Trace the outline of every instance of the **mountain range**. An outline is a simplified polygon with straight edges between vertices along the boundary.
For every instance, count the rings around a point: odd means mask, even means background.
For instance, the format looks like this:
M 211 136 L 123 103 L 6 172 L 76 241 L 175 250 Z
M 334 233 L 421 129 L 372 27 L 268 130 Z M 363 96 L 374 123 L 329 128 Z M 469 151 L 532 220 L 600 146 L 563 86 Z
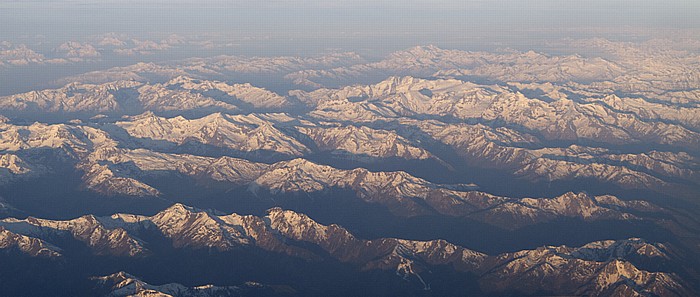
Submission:
M 514 51 L 472 52 L 425 46 L 409 48 L 376 61 L 345 52 L 313 57 L 256 57 L 222 56 L 119 67 L 61 79 L 61 86 L 0 97 L 0 259 L 0 295 L 131 296 L 520 296 L 565 295 L 588 296 L 696 296 L 700 290 L 700 219 L 700 90 L 700 61 L 695 53 L 594 40 L 577 46 L 601 49 L 605 56 Z

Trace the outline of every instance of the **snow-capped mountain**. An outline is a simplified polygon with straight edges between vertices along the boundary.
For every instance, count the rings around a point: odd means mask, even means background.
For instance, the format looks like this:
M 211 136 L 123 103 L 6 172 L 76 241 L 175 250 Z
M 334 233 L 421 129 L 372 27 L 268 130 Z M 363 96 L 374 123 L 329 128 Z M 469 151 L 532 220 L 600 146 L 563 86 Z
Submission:
M 680 53 L 671 49 L 660 49 L 654 46 L 644 48 L 633 45 L 605 40 L 595 39 L 591 40 L 577 40 L 572 48 L 586 48 L 591 52 L 611 52 L 615 56 L 595 57 L 584 57 L 578 54 L 563 54 L 551 55 L 533 51 L 521 52 L 513 50 L 507 50 L 495 52 L 477 52 L 443 49 L 433 46 L 419 46 L 396 52 L 380 61 L 326 69 L 317 69 L 303 70 L 288 74 L 285 78 L 298 84 L 319 88 L 325 85 L 335 86 L 360 82 L 366 77 L 376 77 L 378 72 L 384 75 L 408 75 L 421 77 L 464 78 L 505 82 L 550 82 L 566 84 L 585 84 L 590 88 L 601 89 L 605 88 L 636 92 L 644 92 L 654 97 L 658 96 L 660 90 L 681 90 L 697 84 L 698 80 L 697 72 L 699 64 L 695 55 L 688 52 Z
M 3 109 L 12 111 L 45 112 L 93 112 L 98 113 L 124 111 L 124 107 L 120 105 L 119 90 L 136 88 L 142 84 L 132 81 L 119 81 L 103 84 L 89 84 L 71 83 L 59 89 L 36 91 L 4 97 L 0 97 L 0 105 Z
M 94 178 L 91 170 L 87 175 L 86 186 L 106 194 L 119 194 L 137 196 L 159 195 L 157 190 L 138 180 L 149 172 L 171 172 L 214 181 L 228 183 L 234 186 L 247 186 L 250 191 L 259 195 L 319 194 L 341 189 L 352 190 L 358 198 L 367 202 L 381 204 L 397 215 L 409 217 L 437 213 L 448 216 L 471 217 L 506 228 L 546 221 L 560 217 L 570 217 L 588 220 L 613 219 L 624 220 L 636 218 L 627 211 L 661 211 L 658 207 L 642 201 L 625 202 L 611 196 L 599 199 L 583 193 L 568 193 L 553 199 L 511 198 L 493 195 L 473 190 L 474 185 L 448 185 L 432 183 L 400 171 L 394 172 L 373 172 L 365 169 L 343 170 L 301 159 L 280 162 L 270 165 L 226 157 L 216 158 L 158 153 L 145 150 L 117 150 L 101 160 L 109 162 L 113 165 L 93 165 L 104 170 Z M 115 176 L 109 166 L 117 168 L 128 166 L 121 171 L 123 176 Z
M 392 131 L 380 130 L 374 129 L 364 126 L 359 127 L 353 126 L 344 126 L 340 127 L 299 127 L 298 130 L 312 139 L 318 148 L 322 151 L 329 151 L 333 154 L 359 159 L 384 158 L 400 158 L 408 160 L 434 158 L 431 153 L 410 143 L 410 141 Z
M 101 130 L 86 126 L 69 124 L 46 124 L 38 122 L 27 126 L 23 125 L 2 124 L 0 127 L 0 150 L 9 152 L 32 151 L 40 149 L 53 149 L 61 151 L 69 157 L 75 157 L 80 158 L 84 157 L 96 148 L 108 146 L 115 146 L 116 142 L 111 139 L 107 133 Z
M 0 97 L 0 108 L 8 111 L 29 113 L 34 112 L 44 112 L 60 114 L 89 114 L 93 115 L 101 113 L 116 114 L 133 114 L 144 111 L 165 112 L 188 111 L 224 111 L 235 112 L 243 110 L 260 109 L 281 109 L 291 104 L 287 98 L 264 89 L 255 87 L 250 84 L 238 84 L 230 85 L 222 82 L 198 80 L 182 76 L 178 76 L 166 82 L 150 84 L 132 80 L 122 80 L 98 84 L 71 83 L 61 88 L 43 90 L 8 96 Z
M 41 174 L 44 170 L 44 168 L 40 166 L 30 165 L 15 154 L 0 154 L 0 184 L 10 183 L 18 178 L 27 177 L 37 176 Z
M 288 195 L 295 193 L 318 194 L 348 189 L 363 201 L 383 205 L 394 214 L 404 217 L 438 214 L 453 217 L 466 217 L 509 229 L 515 226 L 541 223 L 565 217 L 591 221 L 608 219 L 623 220 L 640 218 L 639 211 L 647 212 L 659 210 L 653 206 L 638 208 L 643 202 L 603 204 L 588 195 L 559 195 L 554 199 L 519 199 L 471 191 L 463 185 L 442 185 L 399 171 L 384 172 L 361 169 L 340 169 L 311 162 L 301 158 L 269 164 L 244 160 L 245 155 L 210 157 L 198 156 L 212 147 L 241 152 L 277 153 L 291 158 L 326 151 L 342 157 L 369 162 L 384 158 L 424 159 L 435 157 L 431 151 L 422 147 L 423 143 L 441 143 L 447 145 L 472 166 L 510 170 L 517 176 L 536 182 L 568 181 L 586 178 L 629 189 L 651 190 L 662 193 L 687 187 L 674 182 L 678 180 L 696 183 L 698 162 L 691 153 L 655 150 L 631 153 L 576 144 L 551 148 L 538 134 L 507 127 L 495 127 L 483 124 L 451 123 L 400 116 L 398 120 L 379 129 L 368 126 L 345 125 L 341 122 L 320 122 L 288 114 L 262 114 L 234 115 L 215 113 L 201 118 L 189 119 L 182 117 L 164 118 L 149 112 L 111 124 L 85 124 L 81 123 L 16 125 L 5 119 L 0 132 L 0 147 L 6 152 L 3 163 L 8 169 L 2 177 L 5 184 L 16 183 L 17 177 L 36 178 L 51 170 L 42 164 L 44 150 L 57 150 L 83 175 L 81 187 L 106 196 L 162 196 L 163 190 L 150 182 L 159 175 L 175 173 L 209 183 L 223 183 L 232 188 L 246 188 L 263 197 Z M 408 92 L 401 99 L 406 110 L 427 111 L 434 107 L 430 98 L 462 90 L 464 83 L 455 80 L 433 81 L 410 78 L 395 78 L 355 94 L 346 94 L 338 97 L 349 104 L 380 102 L 401 92 Z M 184 154 L 163 153 L 157 151 L 171 151 L 183 147 Z M 425 88 L 433 88 L 432 94 L 424 93 Z M 361 100 L 349 99 L 357 94 Z
M 697 159 L 684 152 L 675 153 L 671 152 L 652 151 L 639 153 L 617 153 L 613 150 L 573 145 L 566 147 L 542 147 L 541 142 L 531 134 L 524 133 L 504 127 L 494 128 L 485 125 L 451 124 L 430 121 L 416 123 L 425 134 L 451 147 L 470 164 L 494 168 L 508 168 L 517 175 L 532 180 L 573 180 L 577 178 L 592 178 L 626 188 L 655 189 L 668 189 L 668 179 L 684 179 L 697 182 Z
M 147 184 L 130 177 L 124 176 L 119 174 L 119 170 L 117 173 L 108 165 L 92 164 L 85 172 L 83 179 L 85 187 L 93 191 L 106 195 L 113 195 L 118 194 L 132 196 L 158 196 L 160 192 Z
M 189 120 L 182 117 L 168 118 L 159 117 L 150 112 L 135 117 L 129 121 L 116 122 L 117 126 L 123 129 L 132 137 L 144 140 L 147 147 L 151 140 L 163 140 L 179 146 L 189 142 L 193 142 L 245 152 L 266 151 L 292 156 L 301 156 L 309 150 L 303 144 L 274 127 L 273 123 L 259 118 L 252 114 L 247 116 L 239 115 L 234 116 L 220 113 L 215 113 L 201 118 Z
M 299 292 L 298 296 L 349 295 L 450 295 L 472 292 L 476 295 L 695 296 L 698 289 L 700 162 L 700 44 L 687 41 L 683 50 L 661 41 L 620 42 L 597 39 L 560 41 L 585 50 L 585 56 L 573 52 L 549 53 L 504 49 L 491 52 L 461 51 L 422 45 L 369 61 L 353 53 L 336 52 L 314 57 L 263 57 L 219 56 L 117 67 L 65 78 L 49 88 L 0 97 L 0 269 L 0 295 L 18 295 L 35 274 L 54 281 L 55 290 L 83 286 L 97 274 L 100 294 L 111 296 L 241 296 Z M 0 66 L 54 63 L 27 48 L 0 42 Z M 84 43 L 68 42 L 55 49 L 67 59 L 103 59 L 108 51 Z M 144 51 L 164 44 L 142 41 Z M 120 47 L 119 40 L 107 40 L 104 47 Z M 138 49 L 120 48 L 124 54 Z M 130 271 L 139 277 L 113 271 Z
M 104 230 L 129 234 L 133 237 L 154 227 L 178 249 L 215 249 L 224 252 L 249 246 L 294 257 L 319 260 L 326 255 L 340 262 L 351 264 L 361 271 L 373 270 L 394 271 L 401 276 L 429 288 L 430 282 L 422 276 L 428 276 L 431 267 L 446 266 L 457 271 L 471 272 L 476 274 L 483 289 L 490 292 L 513 291 L 528 293 L 544 290 L 562 294 L 586 294 L 596 296 L 651 293 L 664 296 L 682 296 L 688 292 L 676 274 L 641 270 L 626 260 L 627 255 L 634 254 L 643 257 L 670 259 L 674 255 L 667 253 L 662 244 L 649 244 L 636 239 L 596 242 L 577 248 L 550 246 L 491 256 L 454 245 L 443 240 L 421 241 L 386 238 L 367 240 L 357 238 L 341 226 L 320 224 L 303 214 L 278 208 L 270 209 L 266 216 L 218 215 L 179 204 L 175 204 L 151 217 L 123 214 L 97 218 L 81 218 L 69 221 L 51 221 L 32 219 L 23 221 L 4 220 L 2 224 L 7 228 L 14 228 L 18 232 L 47 237 L 57 230 L 70 231 L 78 238 L 86 234 L 103 234 Z M 174 284 L 161 286 L 152 286 L 129 275 L 122 273 L 96 279 L 116 294 L 127 292 L 134 294 L 147 290 L 170 294 L 194 294 L 193 289 Z M 92 248 L 104 250 L 121 250 L 123 241 L 112 241 L 97 246 L 92 240 L 84 243 Z M 3 234 L 13 242 L 27 238 L 3 230 Z M 546 277 L 549 282 L 536 282 L 529 279 Z M 131 253 L 124 256 L 152 256 L 148 254 Z M 34 239 L 35 245 L 50 246 L 46 243 Z M 308 245 L 298 245 L 291 242 L 303 242 Z M 104 238 L 93 235 L 89 238 Z
M 97 218 L 91 215 L 87 215 L 76 219 L 65 221 L 60 221 L 40 219 L 31 217 L 21 220 L 10 218 L 0 221 L 0 226 L 6 230 L 27 236 L 39 238 L 52 239 L 60 238 L 62 236 L 69 236 L 85 244 L 94 253 L 98 255 L 127 256 L 131 257 L 144 255 L 147 251 L 139 239 L 131 237 L 125 230 L 120 228 L 110 229 L 106 228 Z
M 567 98 L 563 98 L 549 102 L 539 99 L 529 98 L 521 93 L 498 86 L 480 86 L 452 79 L 444 80 L 428 80 L 409 77 L 393 77 L 376 84 L 366 86 L 358 85 L 335 89 L 321 89 L 310 92 L 299 92 L 295 94 L 300 100 L 316 106 L 310 115 L 328 121 L 338 121 L 373 122 L 379 120 L 389 120 L 402 117 L 422 118 L 429 117 L 438 118 L 443 117 L 454 118 L 468 122 L 500 123 L 504 126 L 513 126 L 532 131 L 537 131 L 546 140 L 585 140 L 609 143 L 615 145 L 633 142 L 667 144 L 695 148 L 700 142 L 700 135 L 682 126 L 642 118 L 631 112 L 617 110 L 599 102 L 581 103 Z
M 245 296 L 244 291 L 241 287 L 234 286 L 226 287 L 221 287 L 210 285 L 205 285 L 193 287 L 187 287 L 181 284 L 174 283 L 159 285 L 151 285 L 132 275 L 122 271 L 114 274 L 92 278 L 97 284 L 99 291 L 106 291 L 105 297 L 137 297 L 154 296 L 163 297 L 167 296 L 174 297 L 211 297 L 215 296 L 222 297 L 226 297 Z M 245 286 L 255 286 L 255 283 L 250 283 Z
M 575 249 L 571 252 L 578 258 L 594 260 L 601 262 L 608 261 L 612 259 L 623 259 L 628 258 L 633 255 L 636 255 L 648 258 L 652 258 L 669 259 L 673 253 L 664 244 L 658 243 L 649 243 L 640 238 L 629 238 L 631 239 L 618 241 L 610 240 L 589 243 L 581 247 Z
M 244 104 L 250 105 L 253 108 L 278 109 L 289 107 L 290 103 L 287 98 L 262 88 L 254 87 L 250 83 L 230 85 L 222 82 L 214 81 L 205 81 L 193 79 L 188 77 L 181 76 L 167 82 L 167 85 L 172 87 L 176 86 L 182 89 L 192 92 L 198 92 L 204 94 L 209 94 L 213 97 L 218 97 L 222 99 L 226 98 L 233 102 L 239 101 Z
M 496 292 L 512 288 L 525 294 L 532 294 L 539 291 L 547 291 L 556 294 L 565 294 L 599 296 L 628 296 L 632 295 L 682 296 L 693 293 L 686 290 L 683 284 L 678 282 L 677 277 L 661 272 L 650 272 L 641 270 L 625 260 L 589 261 L 579 258 L 568 252 L 566 247 L 543 247 L 535 250 L 523 251 L 499 255 L 496 259 L 496 267 L 481 277 L 480 283 L 490 291 Z M 536 281 L 546 278 L 546 282 Z
M 32 171 L 32 170 L 27 163 L 17 156 L 13 154 L 4 154 L 0 156 L 0 168 L 6 169 L 10 173 L 16 175 L 26 174 Z
M 11 232 L 0 226 L 0 250 L 8 250 L 15 249 L 22 253 L 26 254 L 33 257 L 43 257 L 48 258 L 61 256 L 61 249 L 54 246 L 40 239 L 22 235 Z
M 432 46 L 419 46 L 396 52 L 381 61 L 335 68 L 316 70 L 304 70 L 288 74 L 286 78 L 300 84 L 318 87 L 324 85 L 318 82 L 350 82 L 355 81 L 364 76 L 369 76 L 379 73 L 386 73 L 392 75 L 409 75 L 425 77 L 433 75 L 459 77 L 468 76 L 505 81 L 547 81 L 558 82 L 602 80 L 612 79 L 625 72 L 625 68 L 617 63 L 601 58 L 585 58 L 579 55 L 557 56 L 530 51 L 526 52 L 508 51 L 498 53 L 482 52 L 471 52 L 455 50 L 447 50 Z

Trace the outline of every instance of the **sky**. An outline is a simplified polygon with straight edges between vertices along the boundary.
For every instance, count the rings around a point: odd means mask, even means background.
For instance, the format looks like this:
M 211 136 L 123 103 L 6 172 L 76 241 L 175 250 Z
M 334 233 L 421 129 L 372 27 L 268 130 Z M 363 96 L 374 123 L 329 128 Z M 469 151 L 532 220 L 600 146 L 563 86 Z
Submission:
M 429 35 L 439 35 L 443 38 L 483 35 L 527 31 L 562 33 L 573 29 L 596 28 L 614 32 L 631 29 L 678 28 L 700 28 L 700 0 L 584 0 L 580 1 L 530 0 L 385 0 L 363 1 L 337 0 L 331 1 L 309 0 L 240 0 L 236 1 L 206 0 L 201 1 L 183 0 L 21 0 L 2 0 L 0 4 L 0 39 L 28 38 L 40 35 L 52 37 L 81 37 L 108 32 L 123 32 L 135 34 L 181 33 L 185 34 L 222 33 L 251 37 L 329 38 L 377 37 L 403 38 L 407 36 L 419 39 Z

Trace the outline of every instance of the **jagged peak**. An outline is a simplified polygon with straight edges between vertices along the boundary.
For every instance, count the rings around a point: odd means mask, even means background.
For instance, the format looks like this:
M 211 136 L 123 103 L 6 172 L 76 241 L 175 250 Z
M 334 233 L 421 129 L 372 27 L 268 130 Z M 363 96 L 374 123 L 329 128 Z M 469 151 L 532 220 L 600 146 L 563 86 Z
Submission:
M 159 119 L 162 117 L 157 116 L 153 111 L 149 110 L 146 111 L 138 115 L 133 116 L 129 117 L 129 119 L 134 121 L 150 119 Z
M 624 258 L 631 254 L 637 254 L 648 257 L 658 257 L 666 259 L 669 258 L 665 245 L 661 243 L 650 243 L 643 239 L 639 238 L 627 238 L 629 239 L 615 240 L 605 240 L 588 243 L 576 249 L 574 254 L 581 257 L 603 257 L 603 259 L 595 259 L 598 260 L 606 260 L 612 258 Z
M 139 62 L 131 66 L 136 67 L 141 67 L 156 68 L 160 68 L 161 66 L 152 62 Z M 128 66 L 127 66 L 123 68 L 130 67 Z
M 63 250 L 39 238 L 32 237 L 17 233 L 7 230 L 4 226 L 0 226 L 0 248 L 16 247 L 20 251 L 34 257 L 45 257 L 49 258 L 54 257 L 61 257 Z
M 398 54 L 403 53 L 407 53 L 419 56 L 428 55 L 434 56 L 435 55 L 439 54 L 445 50 L 442 49 L 434 45 L 430 44 L 431 45 L 423 45 L 415 46 L 405 50 L 397 52 Z
M 323 225 L 317 222 L 310 217 L 308 215 L 290 210 L 284 210 L 280 208 L 273 208 L 268 210 L 266 217 L 269 221 L 270 226 L 280 232 L 299 240 L 310 239 L 308 238 L 304 238 L 303 234 L 307 232 L 312 232 L 314 237 L 318 236 L 325 237 L 326 233 L 329 229 L 330 225 Z M 350 235 L 348 231 L 342 228 L 346 234 Z
M 174 222 L 180 222 L 185 220 L 188 218 L 201 214 L 208 215 L 203 211 L 199 209 L 179 203 L 176 203 L 165 209 L 150 217 L 150 220 L 160 227 L 167 227 Z
M 593 196 L 589 194 L 589 193 L 585 191 L 577 192 L 570 191 L 565 193 L 554 198 L 554 199 L 561 200 L 582 200 L 580 199 L 594 201 Z
M 101 224 L 97 217 L 95 215 L 91 214 L 88 214 L 84 215 L 70 221 L 79 222 L 84 222 L 93 225 L 97 225 L 101 226 Z
M 218 122 L 223 121 L 230 122 L 230 119 L 228 115 L 221 112 L 215 112 L 198 119 L 195 119 L 195 121 L 200 120 L 198 121 L 213 122 Z
M 528 51 L 522 53 L 521 55 L 526 58 L 533 58 L 546 57 L 546 55 L 542 53 L 536 52 L 532 50 L 528 50 Z
M 230 120 L 240 124 L 260 126 L 263 125 L 274 127 L 274 124 L 270 120 L 263 118 L 261 114 L 255 113 L 251 113 L 249 114 L 239 114 L 233 115 L 227 114 L 227 116 Z M 266 117 L 273 117 L 279 115 L 287 115 L 285 114 L 265 114 Z
M 282 161 L 275 164 L 276 166 L 274 167 L 289 168 L 307 168 L 311 167 L 326 168 L 332 168 L 331 166 L 323 165 L 318 164 L 304 158 L 296 158 L 286 161 Z
M 270 208 L 265 212 L 269 215 L 272 214 L 276 214 L 280 213 L 284 211 L 285 210 L 280 207 L 272 207 L 274 208 Z
M 267 217 L 271 219 L 274 222 L 295 223 L 295 226 L 299 223 L 311 223 L 315 225 L 321 225 L 307 215 L 292 210 L 284 209 L 278 207 L 274 207 L 267 210 Z
M 379 87 L 380 86 L 391 86 L 393 87 L 409 85 L 425 81 L 424 79 L 418 78 L 411 76 L 391 76 L 375 84 L 375 86 Z
M 0 168 L 4 168 L 8 170 L 13 174 L 25 174 L 31 172 L 32 170 L 31 166 L 28 164 L 18 156 L 14 154 L 0 154 Z
M 116 283 L 121 283 L 122 281 L 129 280 L 140 280 L 137 277 L 124 271 L 120 271 L 115 273 L 103 276 L 96 277 L 92 278 L 102 282 L 110 281 L 114 281 Z
M 143 85 L 143 83 L 137 81 L 131 80 L 117 80 L 101 83 L 91 83 L 75 82 L 71 82 L 65 85 L 59 89 L 48 89 L 43 91 L 53 92 L 54 91 L 60 91 L 65 93 L 72 92 L 80 90 L 89 91 L 101 91 L 116 90 L 116 89 L 133 87 Z
M 280 169 L 291 172 L 298 172 L 308 174 L 312 174 L 320 172 L 324 172 L 328 173 L 335 172 L 339 172 L 344 171 L 331 166 L 319 164 L 308 160 L 303 158 L 296 158 L 288 161 L 283 161 L 273 164 L 270 169 Z M 325 178 L 326 176 L 322 176 Z
M 174 218 L 174 219 L 187 217 L 192 216 L 201 216 L 206 217 L 212 220 L 219 221 L 218 217 L 213 210 L 207 210 L 194 207 L 190 206 L 180 203 L 175 203 L 167 208 L 159 212 L 150 218 L 161 221 L 168 218 Z
M 638 244 L 647 244 L 649 243 L 645 240 L 641 238 L 632 237 L 632 238 L 623 239 L 619 240 L 604 240 L 587 243 L 586 245 L 582 246 L 582 248 L 596 247 L 600 247 L 607 248 L 613 245 L 617 245 Z
M 166 82 L 165 85 L 172 85 L 186 83 L 192 83 L 196 81 L 197 80 L 189 76 L 183 75 L 179 75 L 175 77 Z
M 266 210 L 266 213 L 268 217 L 272 216 L 279 217 L 284 217 L 289 218 L 291 217 L 300 218 L 306 221 L 312 221 L 316 223 L 314 220 L 307 215 L 293 210 L 287 209 L 285 209 L 281 207 L 273 207 Z
M 176 203 L 158 213 L 161 214 L 188 214 L 192 213 L 201 212 L 201 210 L 195 208 L 190 206 L 185 205 L 181 203 Z

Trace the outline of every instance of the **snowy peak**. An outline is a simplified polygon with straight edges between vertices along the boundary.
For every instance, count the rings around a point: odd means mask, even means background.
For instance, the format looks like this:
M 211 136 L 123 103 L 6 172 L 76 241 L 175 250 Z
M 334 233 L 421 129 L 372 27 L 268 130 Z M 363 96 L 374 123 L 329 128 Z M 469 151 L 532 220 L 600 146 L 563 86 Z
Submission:
M 457 271 L 477 274 L 483 290 L 496 292 L 513 290 L 524 293 L 546 290 L 561 294 L 584 294 L 603 296 L 617 290 L 632 290 L 637 293 L 645 294 L 650 292 L 663 295 L 671 291 L 686 292 L 676 274 L 641 270 L 628 262 L 628 257 L 658 258 L 657 252 L 666 248 L 660 244 L 650 244 L 635 238 L 626 240 L 593 242 L 577 248 L 562 246 L 549 246 L 498 255 L 487 255 L 452 244 L 444 240 L 421 241 L 389 238 L 369 240 L 359 239 L 342 227 L 334 224 L 324 225 L 303 214 L 279 208 L 269 209 L 266 216 L 217 215 L 178 203 L 151 217 L 143 217 L 123 214 L 100 218 L 88 216 L 69 221 L 53 221 L 36 219 L 20 220 L 2 220 L 2 226 L 28 232 L 40 233 L 39 229 L 30 230 L 27 226 L 40 226 L 57 230 L 70 230 L 78 239 L 89 233 L 88 238 L 95 238 L 96 226 L 138 223 L 142 228 L 121 228 L 113 229 L 136 234 L 153 226 L 178 249 L 214 248 L 220 251 L 229 251 L 241 246 L 256 248 L 289 256 L 320 260 L 327 256 L 364 270 L 377 270 L 394 271 L 407 279 L 414 279 L 429 288 L 425 277 L 433 266 L 448 267 Z M 134 292 L 145 289 L 171 294 L 166 290 L 174 285 L 151 286 L 125 272 L 94 279 L 114 292 Z M 0 227 L 0 241 L 5 247 L 15 245 L 24 240 Z M 49 246 L 36 240 L 30 250 L 41 250 L 34 246 Z M 549 282 L 536 282 L 544 276 Z M 202 286 L 194 289 L 212 288 L 212 286 Z M 661 259 L 670 260 L 672 253 Z M 310 245 L 299 245 L 292 242 L 302 242 Z M 184 288 L 175 285 L 183 293 Z
M 257 109 L 263 110 L 280 109 L 290 105 L 288 98 L 262 88 L 255 87 L 249 84 L 238 84 L 230 85 L 222 82 L 214 81 L 198 80 L 183 76 L 179 76 L 163 84 L 149 84 L 135 81 L 135 79 L 142 81 L 146 80 L 135 73 L 127 71 L 128 73 L 116 73 L 121 80 L 99 84 L 70 83 L 62 88 L 28 92 L 22 94 L 0 97 L 0 108 L 7 110 L 27 112 L 74 113 L 120 113 L 133 114 L 141 110 L 159 111 L 163 112 L 209 110 L 222 110 L 231 111 Z M 139 68 L 138 64 L 133 68 Z
M 473 89 L 476 85 L 452 79 L 447 79 L 429 80 L 406 76 L 402 77 L 394 76 L 372 85 L 356 85 L 345 87 L 338 89 L 321 89 L 308 93 L 298 92 L 294 93 L 304 101 L 319 104 L 328 101 L 341 100 L 355 102 L 380 102 L 384 99 L 388 104 L 394 101 L 402 101 L 407 105 L 416 105 L 421 102 L 424 105 L 430 104 L 429 99 L 435 94 L 459 91 L 460 89 Z
M 596 200 L 591 196 L 583 192 L 577 193 L 569 192 L 552 199 L 523 199 L 520 201 L 530 206 L 535 207 L 552 212 L 568 216 L 579 216 L 585 219 L 595 216 L 605 216 L 604 212 L 611 212 L 611 210 L 596 205 Z M 632 219 L 631 215 L 620 218 L 623 219 Z
M 4 250 L 15 249 L 32 257 L 52 258 L 61 256 L 61 249 L 50 244 L 40 239 L 14 233 L 5 229 L 6 228 L 0 225 L 0 250 Z
M 288 210 L 283 210 L 280 208 L 273 208 L 268 211 L 267 217 L 271 228 L 279 232 L 285 236 L 296 240 L 305 241 L 323 241 L 328 240 L 329 232 L 329 227 L 321 225 L 310 218 L 306 215 Z M 351 237 L 349 233 L 345 232 L 345 235 Z
M 10 96 L 0 97 L 0 108 L 8 110 L 37 112 L 41 111 L 46 112 L 109 112 L 122 111 L 125 107 L 120 104 L 118 96 L 120 90 L 134 88 L 140 86 L 140 83 L 132 81 L 119 81 L 98 85 L 74 83 L 69 84 L 62 88 L 39 91 L 34 91 Z
M 274 125 L 253 115 L 245 116 L 232 116 L 220 113 L 214 113 L 201 118 L 189 120 L 181 117 L 167 118 L 158 117 L 151 114 L 142 115 L 129 121 L 118 122 L 117 125 L 125 130 L 133 137 L 142 139 L 163 140 L 179 145 L 194 141 L 204 144 L 246 152 L 263 151 L 268 151 L 291 155 L 300 155 L 308 150 L 303 144 L 274 127 Z
M 236 246 L 249 244 L 249 239 L 245 231 L 238 227 L 228 224 L 220 218 L 205 211 L 199 210 L 178 203 L 148 219 L 165 235 L 172 240 L 174 247 L 179 248 L 185 247 L 196 248 L 212 247 L 221 250 L 228 250 Z
M 90 278 L 97 283 L 98 287 L 101 291 L 106 291 L 106 296 L 115 297 L 148 296 L 154 296 L 189 297 L 193 296 L 204 297 L 226 297 L 241 296 L 241 288 L 236 286 L 226 287 L 219 287 L 211 285 L 206 285 L 194 287 L 189 287 L 176 283 L 172 283 L 160 285 L 152 285 L 128 273 L 122 271 L 113 274 L 99 277 Z
M 648 272 L 639 269 L 629 262 L 614 260 L 605 265 L 594 279 L 593 281 L 595 285 L 594 289 L 597 294 L 602 295 L 613 294 L 621 296 L 628 295 L 632 293 L 640 295 L 675 296 L 683 296 L 687 294 L 692 294 L 676 275 L 659 272 Z
M 278 109 L 288 106 L 290 103 L 287 98 L 262 88 L 255 87 L 248 83 L 231 85 L 223 82 L 213 81 L 198 80 L 182 76 L 180 76 L 166 83 L 166 85 L 173 86 L 178 86 L 183 89 L 197 92 L 223 100 L 228 100 L 233 102 L 240 101 L 255 108 L 272 109 Z
M 579 290 L 597 296 L 607 295 L 610 290 L 617 290 L 629 284 L 619 280 L 628 278 L 634 282 L 632 290 L 640 294 L 666 292 L 681 288 L 681 282 L 676 275 L 668 273 L 642 271 L 624 259 L 630 254 L 618 254 L 618 258 L 592 259 L 583 256 L 580 251 L 603 244 L 608 247 L 615 246 L 625 246 L 639 243 L 638 239 L 588 244 L 580 248 L 556 247 L 546 247 L 509 254 L 490 256 L 453 245 L 443 240 L 425 241 L 402 240 L 387 238 L 368 241 L 357 239 L 341 227 L 334 225 L 326 226 L 316 223 L 307 216 L 290 211 L 275 208 L 268 211 L 268 215 L 270 227 L 287 237 L 317 245 L 342 261 L 356 263 L 365 269 L 386 269 L 393 270 L 405 277 L 415 277 L 426 286 L 421 274 L 426 272 L 430 265 L 449 265 L 460 271 L 471 271 L 485 274 L 480 281 L 483 287 L 496 291 L 514 289 L 527 293 L 531 290 L 552 290 L 563 293 Z M 552 282 L 542 283 L 529 280 L 544 276 L 551 278 Z M 643 257 L 656 257 L 652 254 L 644 254 Z M 590 275 L 591 269 L 598 272 Z
M 691 293 L 684 289 L 682 280 L 676 274 L 661 272 L 652 272 L 641 270 L 625 260 L 615 259 L 609 259 L 601 261 L 577 258 L 577 250 L 561 246 L 559 247 L 546 247 L 499 255 L 493 263 L 493 267 L 479 280 L 483 288 L 488 288 L 488 291 L 501 291 L 507 288 L 514 289 L 526 294 L 530 294 L 540 290 L 550 291 L 556 294 L 567 294 L 564 292 L 576 292 L 575 295 L 603 296 L 627 296 L 631 295 L 640 296 L 650 295 L 667 296 L 681 296 Z M 535 280 L 545 278 L 548 282 L 539 282 Z
M 518 199 L 496 196 L 474 191 L 474 185 L 445 185 L 432 183 L 403 172 L 371 172 L 364 169 L 342 170 L 328 166 L 316 164 L 304 159 L 295 159 L 274 164 L 257 178 L 249 188 L 254 191 L 264 188 L 273 194 L 322 192 L 338 188 L 353 190 L 359 198 L 369 202 L 386 205 L 395 214 L 408 217 L 430 213 L 435 210 L 444 215 L 470 217 L 491 224 L 511 229 L 526 225 L 549 221 L 558 218 L 567 217 L 590 221 L 607 219 L 618 220 L 637 219 L 630 212 L 645 211 L 654 207 L 638 201 L 623 202 L 610 197 L 594 197 L 584 193 L 568 193 L 552 198 L 522 198 Z M 420 199 L 430 207 L 417 203 L 415 199 Z
M 406 139 L 391 131 L 373 129 L 366 127 L 344 126 L 346 127 L 331 127 L 327 128 L 315 127 L 298 127 L 299 131 L 310 137 L 321 150 L 329 150 L 334 154 L 362 160 L 363 158 L 371 160 L 371 158 L 389 158 L 394 157 L 408 159 L 426 159 L 434 156 L 424 149 L 414 146 Z
M 599 261 L 608 261 L 614 259 L 624 259 L 634 255 L 652 259 L 657 258 L 669 260 L 671 256 L 666 246 L 660 243 L 649 243 L 642 239 L 638 238 L 632 238 L 625 240 L 608 240 L 589 243 L 573 251 L 572 255 L 578 258 Z
M 83 177 L 84 185 L 88 188 L 96 192 L 106 195 L 123 195 L 139 197 L 149 197 L 160 196 L 160 191 L 145 183 L 130 177 L 116 175 L 109 165 L 92 164 Z
M 59 221 L 40 219 L 30 217 L 24 220 L 8 219 L 0 220 L 0 226 L 6 229 L 19 234 L 50 240 L 58 236 L 67 234 L 86 245 L 97 255 L 106 255 L 119 256 L 138 257 L 146 255 L 148 252 L 141 241 L 129 235 L 126 230 L 120 228 L 110 229 L 105 227 L 93 216 L 84 216 L 79 218 L 67 221 Z
M 434 45 L 427 45 L 423 46 L 416 46 L 406 50 L 401 53 L 404 53 L 411 54 L 417 57 L 422 58 L 433 58 L 437 56 L 442 52 L 444 52 L 444 50 Z
M 15 152 L 25 150 L 41 148 L 56 149 L 61 150 L 70 157 L 84 157 L 92 150 L 101 147 L 116 145 L 116 142 L 109 138 L 108 134 L 101 130 L 85 126 L 62 124 L 51 124 L 35 123 L 31 125 L 4 125 L 0 131 L 0 150 Z M 8 157 L 10 161 L 15 158 Z
M 9 173 L 16 175 L 26 174 L 31 172 L 32 170 L 28 164 L 21 159 L 15 154 L 0 154 L 0 168 L 3 168 L 9 171 Z
M 307 193 L 324 190 L 331 185 L 332 181 L 328 180 L 344 176 L 342 171 L 336 169 L 329 166 L 319 165 L 304 159 L 299 158 L 288 161 L 284 161 L 277 163 L 272 166 L 255 180 L 250 189 L 256 191 L 259 187 L 263 187 L 267 190 L 273 193 L 300 192 L 307 192 Z
M 170 220 L 176 221 L 181 220 L 195 213 L 202 212 L 202 211 L 186 205 L 180 203 L 176 203 L 155 215 L 153 218 L 157 221 Z

